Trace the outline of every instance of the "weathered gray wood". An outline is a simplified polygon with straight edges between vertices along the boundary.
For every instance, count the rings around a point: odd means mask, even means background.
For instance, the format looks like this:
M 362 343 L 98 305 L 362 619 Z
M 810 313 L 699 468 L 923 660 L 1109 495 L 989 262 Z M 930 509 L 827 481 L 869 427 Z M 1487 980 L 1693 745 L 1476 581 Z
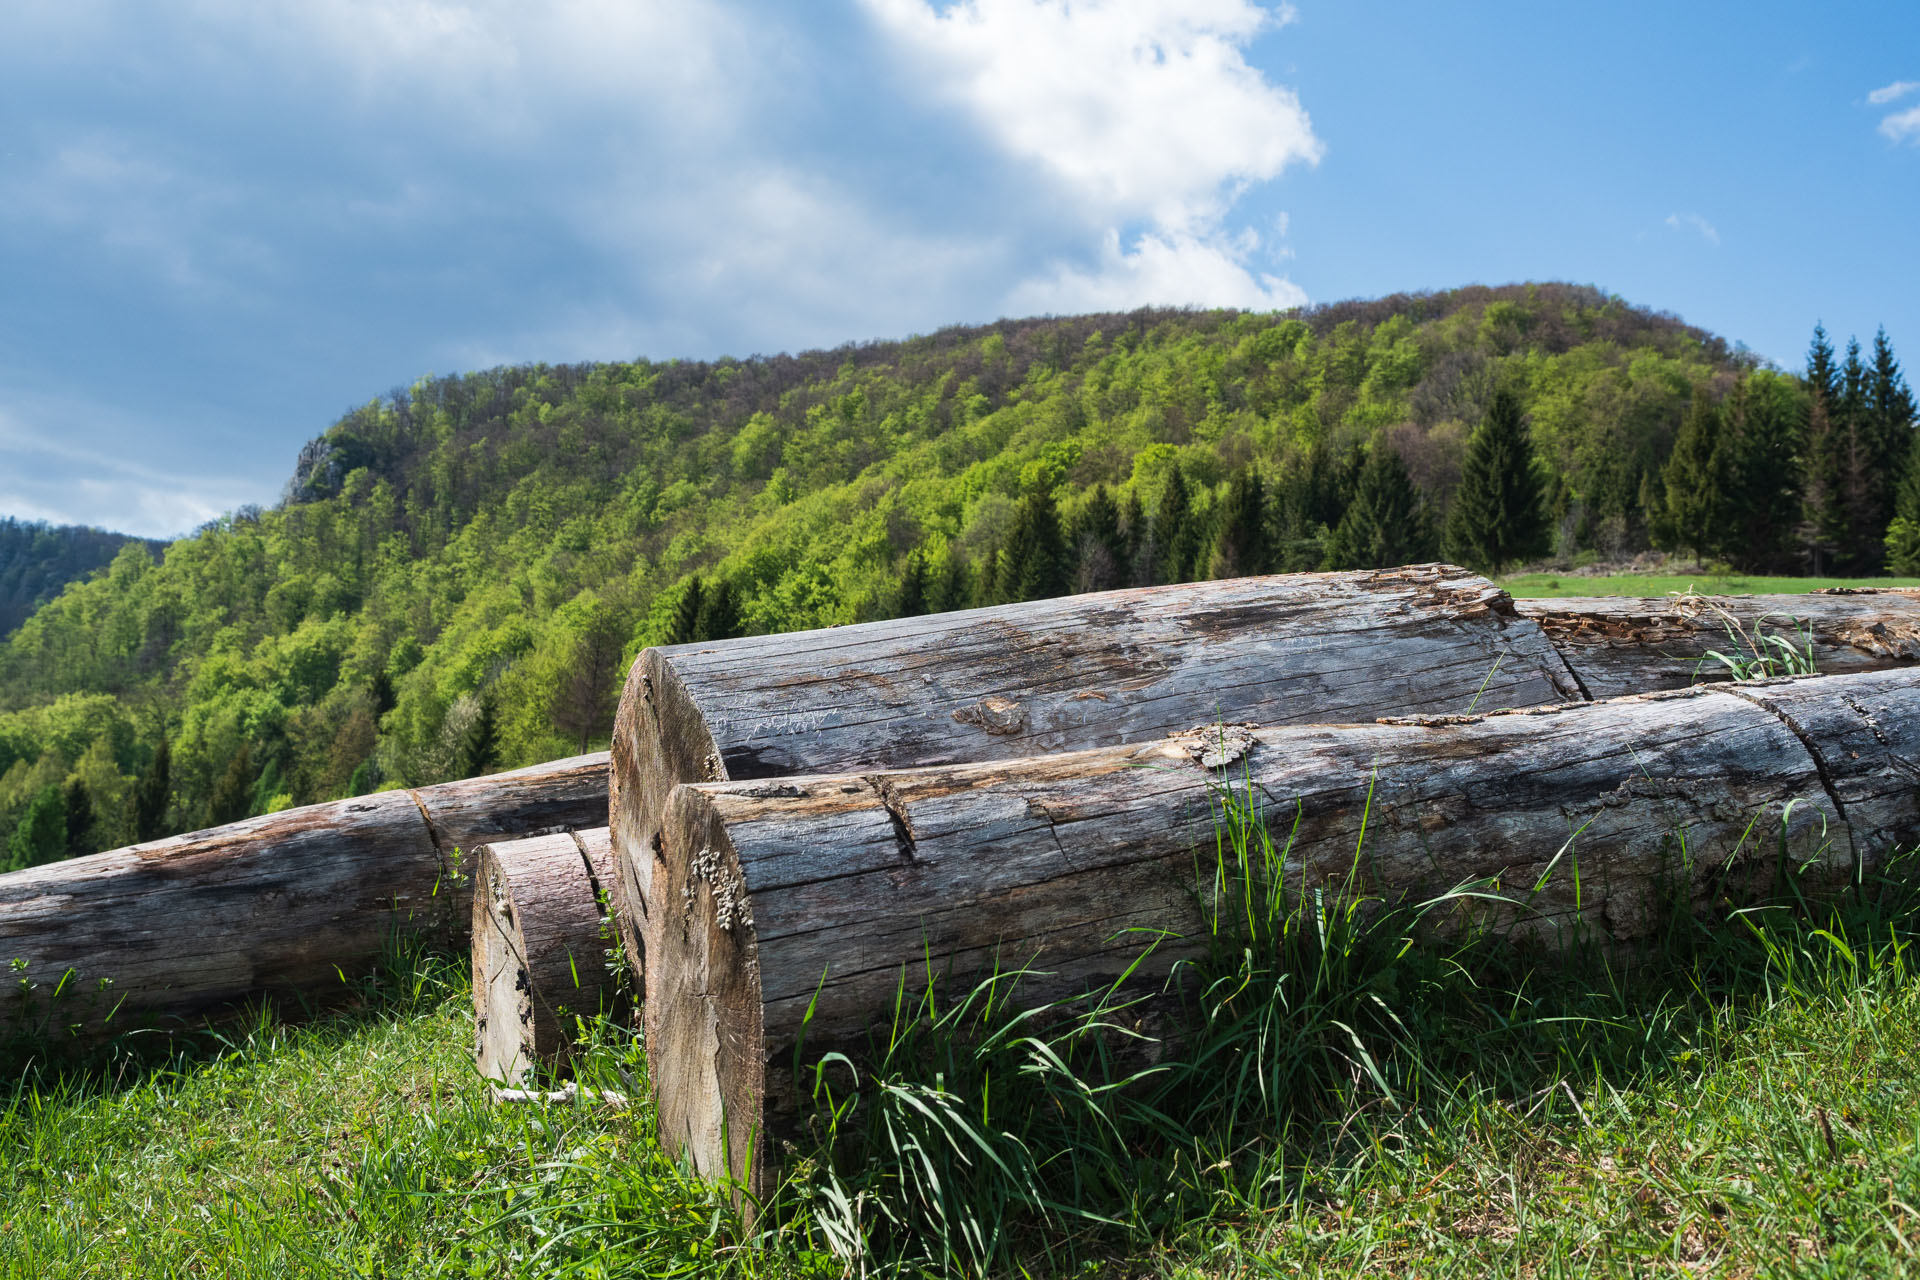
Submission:
M 1816 672 L 1826 676 L 1908 665 L 1920 660 L 1920 592 L 1858 588 L 1792 595 L 1526 599 L 1514 601 L 1517 613 L 1538 623 L 1580 680 L 1586 695 L 1598 699 L 1730 679 L 1725 666 L 1705 657 L 1708 651 L 1732 652 L 1736 648 L 1717 609 L 1727 610 L 1750 634 L 1755 627 L 1792 639 L 1810 632 Z
M 825 630 L 646 650 L 632 667 L 616 721 L 611 809 L 618 915 L 635 974 L 643 974 L 659 813 L 673 787 L 689 781 L 750 779 L 813 772 L 1018 758 L 1088 746 L 1142 741 L 1209 719 L 1288 724 L 1545 704 L 1581 696 L 1576 683 L 1535 624 L 1514 614 L 1510 597 L 1483 578 L 1445 564 L 1382 571 L 1275 576 L 1102 593 Z
M 468 852 L 490 839 L 520 835 L 558 824 L 590 826 L 604 822 L 607 755 L 601 753 L 467 781 L 309 806 L 136 846 L 0 875 L 0 960 L 24 959 L 31 997 L 14 981 L 0 987 L 0 1028 L 49 1026 L 88 1039 L 140 1027 L 180 1028 L 239 1001 L 267 995 L 292 1004 L 326 1004 L 350 992 L 344 981 L 368 972 L 398 930 L 426 935 L 442 945 L 464 945 L 470 920 Z M 45 999 L 70 971 L 62 1001 L 50 1010 Z
M 1920 708 L 1915 705 L 1915 671 L 1904 669 L 1849 676 L 1837 697 L 1824 680 L 1769 681 L 1728 687 L 1733 692 L 1773 711 L 1804 741 L 1815 758 L 1830 793 L 1849 830 L 1860 872 L 1872 874 L 1892 850 L 1920 848 Z
M 572 1045 L 573 1017 L 619 1012 L 620 995 L 605 957 L 610 940 L 602 937 L 602 893 L 611 876 L 611 852 L 606 828 L 484 844 L 478 851 L 474 894 L 472 950 L 476 1064 L 482 1077 L 518 1086 L 535 1066 L 565 1067 Z
M 1612 949 L 1654 938 L 1674 912 L 1758 892 L 1772 883 L 1783 845 L 1813 892 L 1848 883 L 1854 848 L 1807 743 L 1772 707 L 1718 685 L 1697 689 L 1484 716 L 1401 719 L 1374 724 L 1226 730 L 1028 760 L 686 786 L 668 804 L 650 1002 L 649 1052 L 663 1141 L 707 1173 L 729 1172 L 764 1190 L 792 1121 L 791 1063 L 804 1012 L 815 1004 L 806 1052 L 860 1048 L 869 1029 L 886 1021 L 901 973 L 977 974 L 995 964 L 1035 964 L 1054 976 L 1024 984 L 1032 999 L 1112 978 L 1141 950 L 1143 930 L 1168 932 L 1143 974 L 1161 974 L 1198 944 L 1202 921 L 1195 876 L 1206 882 L 1223 778 L 1199 761 L 1226 733 L 1247 745 L 1223 776 L 1259 799 L 1280 839 L 1294 831 L 1285 871 L 1293 889 L 1346 882 L 1387 899 L 1423 900 L 1469 880 L 1491 880 L 1513 904 L 1468 903 L 1450 910 L 1552 948 L 1577 935 Z M 1797 722 L 1824 755 L 1849 750 L 1866 706 L 1877 724 L 1920 721 L 1920 671 L 1815 679 L 1763 689 L 1762 700 L 1799 707 Z M 1888 828 L 1916 820 L 1911 789 L 1876 823 Z

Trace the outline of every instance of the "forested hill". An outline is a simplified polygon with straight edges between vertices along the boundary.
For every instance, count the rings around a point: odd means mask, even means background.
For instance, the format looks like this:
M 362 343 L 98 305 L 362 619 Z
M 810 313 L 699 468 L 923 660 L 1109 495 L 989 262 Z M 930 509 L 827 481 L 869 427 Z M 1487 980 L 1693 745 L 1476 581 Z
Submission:
M 1801 533 L 1801 444 L 1831 398 L 1674 319 L 1579 286 L 1529 285 L 1346 303 L 1279 315 L 1174 310 L 1006 322 L 792 357 L 507 368 L 424 381 L 350 412 L 304 450 L 280 507 L 240 512 L 153 557 L 132 545 L 99 578 L 71 585 L 0 648 L 0 836 L 20 863 L 399 782 L 414 784 L 562 755 L 604 741 L 624 661 L 643 643 L 826 625 L 885 615 L 1187 576 L 1403 562 L 1448 548 L 1466 561 L 1632 551 L 1655 539 L 1771 561 L 1879 559 L 1887 511 Z M 1525 409 L 1545 519 L 1500 543 L 1470 527 L 1491 493 L 1481 472 L 1455 503 L 1472 433 L 1506 405 L 1509 442 Z M 1696 460 L 1734 495 L 1706 535 L 1689 501 Z M 1818 467 L 1809 502 L 1832 488 Z
M 124 546 L 141 541 L 154 556 L 161 555 L 164 544 L 85 526 L 57 526 L 0 516 L 0 639 L 15 629 L 42 604 L 59 594 L 64 586 L 107 565 Z

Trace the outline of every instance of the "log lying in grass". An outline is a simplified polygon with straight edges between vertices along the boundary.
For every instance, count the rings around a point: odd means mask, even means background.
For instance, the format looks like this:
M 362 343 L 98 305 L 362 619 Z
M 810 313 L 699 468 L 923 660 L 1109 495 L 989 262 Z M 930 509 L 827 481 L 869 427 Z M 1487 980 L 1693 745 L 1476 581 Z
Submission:
M 1472 920 L 1550 947 L 1583 937 L 1608 950 L 1647 943 L 1684 912 L 1770 889 L 1783 856 L 1799 865 L 1802 889 L 1827 892 L 1851 882 L 1854 848 L 1809 743 L 1826 759 L 1848 756 L 1873 723 L 1920 720 L 1920 671 L 1822 678 L 1737 693 L 1720 686 L 1506 714 L 1272 729 L 1210 729 L 1171 739 L 1019 761 L 682 787 L 670 800 L 649 998 L 653 1023 L 648 1048 L 663 1140 L 709 1174 L 727 1172 L 764 1191 L 795 1118 L 792 1069 L 807 1009 L 806 1053 L 858 1048 L 890 1017 L 897 983 L 1032 963 L 1053 976 L 1024 984 L 1033 1000 L 1113 979 L 1141 951 L 1147 931 L 1168 932 L 1140 973 L 1156 977 L 1202 945 L 1205 921 L 1195 883 L 1210 881 L 1223 784 L 1260 803 L 1284 854 L 1289 889 L 1354 883 L 1380 899 L 1421 901 L 1476 879 L 1496 886 L 1511 902 L 1465 899 L 1444 909 L 1453 928 Z M 1880 795 L 1880 829 L 1914 825 L 1916 794 Z M 1887 761 L 1903 751 L 1905 738 L 1879 748 Z
M 236 1002 L 263 996 L 294 1004 L 326 1004 L 351 993 L 347 981 L 368 972 L 398 933 L 420 934 L 446 946 L 464 943 L 470 918 L 468 854 L 481 843 L 561 825 L 591 826 L 604 821 L 608 756 L 600 753 L 467 781 L 321 804 L 0 876 L 0 961 L 23 960 L 30 992 L 14 981 L 0 989 L 0 1027 L 57 1032 L 84 1039 L 151 1026 L 178 1028 Z
M 1788 639 L 1804 651 L 1810 641 L 1814 670 L 1823 675 L 1844 674 L 1907 665 L 1920 661 L 1920 592 L 1862 589 L 1791 595 L 1700 597 L 1533 599 L 1515 601 L 1517 613 L 1538 623 L 1580 680 L 1586 695 L 1598 699 L 1731 679 L 1727 666 L 1706 656 L 1709 651 L 1749 655 L 1745 640 L 1728 634 L 1729 621 L 1749 639 L 1759 632 Z
M 573 1016 L 619 1012 L 617 983 L 605 960 L 610 939 L 603 938 L 603 886 L 610 883 L 611 859 L 608 832 L 603 828 L 485 844 L 478 851 L 472 909 L 473 998 L 476 1015 L 476 1062 L 482 1077 L 518 1086 L 535 1065 L 564 1066 L 572 1043 Z
M 615 903 L 634 972 L 644 973 L 659 816 L 671 790 L 681 783 L 1025 757 L 1091 746 L 1142 741 L 1213 719 L 1286 724 L 1543 704 L 1581 697 L 1576 683 L 1535 623 L 1514 615 L 1511 598 L 1483 578 L 1448 565 L 1421 565 L 1387 571 L 1276 576 L 1111 592 L 793 634 L 646 650 L 631 669 L 615 726 L 611 821 L 616 868 Z

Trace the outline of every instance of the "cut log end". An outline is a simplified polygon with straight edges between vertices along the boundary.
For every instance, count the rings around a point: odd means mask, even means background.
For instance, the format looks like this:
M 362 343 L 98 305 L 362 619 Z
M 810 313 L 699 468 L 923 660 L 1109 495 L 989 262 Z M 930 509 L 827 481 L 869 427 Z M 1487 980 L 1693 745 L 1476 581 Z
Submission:
M 473 914 L 472 960 L 476 1066 L 483 1077 L 516 1086 L 538 1067 L 561 1069 L 569 1063 L 575 1016 L 619 1015 L 625 999 L 606 963 L 602 897 L 611 862 L 605 828 L 489 844 L 478 851 Z
M 707 794 L 684 788 L 673 795 L 663 816 L 670 843 L 696 851 L 695 856 L 664 866 L 655 890 L 648 1057 L 654 1073 L 672 1076 L 671 1088 L 656 1088 L 661 1135 L 670 1149 L 685 1153 L 703 1177 L 731 1177 L 738 1185 L 759 1188 L 770 1164 L 760 1128 L 766 1084 L 757 944 L 744 880 L 724 823 Z

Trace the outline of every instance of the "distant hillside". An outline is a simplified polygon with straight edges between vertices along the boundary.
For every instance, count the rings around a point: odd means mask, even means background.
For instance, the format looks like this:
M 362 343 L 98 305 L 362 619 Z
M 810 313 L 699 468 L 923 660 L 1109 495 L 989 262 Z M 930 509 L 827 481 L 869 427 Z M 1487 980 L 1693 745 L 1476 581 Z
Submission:
M 12 632 L 41 605 L 56 596 L 68 582 L 78 580 L 107 565 L 120 550 L 129 543 L 141 542 L 157 556 L 166 544 L 84 526 L 55 526 L 0 516 L 0 638 Z
M 506 368 L 429 380 L 350 412 L 303 450 L 281 507 L 241 513 L 171 546 L 160 565 L 140 545 L 123 547 L 104 576 L 68 588 L 0 647 L 0 840 L 16 828 L 16 860 L 52 848 L 56 801 L 87 817 L 74 849 L 402 781 L 414 783 L 556 756 L 605 739 L 622 664 L 639 645 L 671 638 L 800 628 L 1041 593 L 1232 571 L 1328 567 L 1425 550 L 1459 480 L 1467 439 L 1497 387 L 1514 388 L 1529 414 L 1561 548 L 1619 553 L 1648 543 L 1647 503 L 1692 402 L 1719 398 L 1751 374 L 1794 396 L 1798 381 L 1763 372 L 1719 338 L 1588 287 L 1528 285 L 1392 297 L 1277 314 L 1168 310 L 1014 321 L 790 356 Z M 1367 545 L 1334 535 L 1356 496 L 1408 514 Z M 1414 486 L 1368 497 L 1365 460 L 1401 459 Z M 172 746 L 164 788 L 154 766 L 163 733 Z M 149 783 L 144 811 L 129 796 L 143 774 Z

